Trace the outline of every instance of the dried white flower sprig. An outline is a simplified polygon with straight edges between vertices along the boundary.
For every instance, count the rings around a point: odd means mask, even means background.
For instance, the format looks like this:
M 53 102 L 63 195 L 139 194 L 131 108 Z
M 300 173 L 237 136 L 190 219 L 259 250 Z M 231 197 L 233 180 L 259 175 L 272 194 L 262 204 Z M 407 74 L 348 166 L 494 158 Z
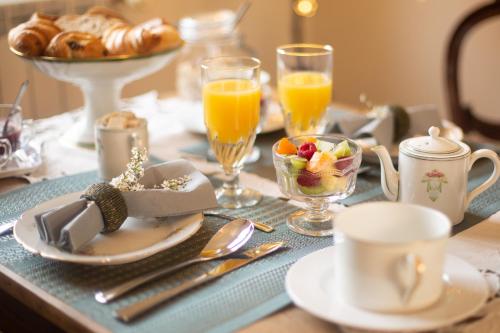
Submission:
M 131 152 L 132 156 L 125 172 L 111 180 L 110 184 L 116 188 L 123 192 L 132 191 L 139 191 L 145 189 L 144 185 L 139 182 L 144 175 L 144 163 L 147 158 L 147 152 L 145 148 L 139 149 L 134 147 Z M 154 185 L 153 189 L 167 189 L 175 191 L 179 191 L 185 188 L 187 184 L 191 179 L 188 174 L 183 176 L 171 179 L 166 179 L 159 185 Z
M 160 188 L 165 189 L 169 189 L 175 191 L 179 191 L 185 188 L 187 184 L 191 179 L 189 175 L 185 175 L 183 176 L 171 179 L 165 179 L 160 185 L 156 185 L 155 188 L 158 189 Z
M 139 180 L 144 176 L 144 169 L 143 165 L 147 158 L 147 152 L 145 148 L 139 149 L 135 147 L 131 150 L 132 156 L 125 172 L 111 180 L 110 184 L 118 189 L 123 192 L 130 191 L 138 191 L 144 189 L 144 185 L 140 184 Z

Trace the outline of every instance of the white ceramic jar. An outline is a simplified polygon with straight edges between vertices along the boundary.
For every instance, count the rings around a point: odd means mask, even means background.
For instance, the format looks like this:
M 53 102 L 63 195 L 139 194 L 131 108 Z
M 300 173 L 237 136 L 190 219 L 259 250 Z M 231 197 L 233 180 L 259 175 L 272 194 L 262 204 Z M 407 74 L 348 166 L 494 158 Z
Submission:
M 145 148 L 147 152 L 149 149 L 149 139 L 146 119 L 141 119 L 138 127 L 130 128 L 107 128 L 103 126 L 97 121 L 95 128 L 96 147 L 98 158 L 98 171 L 99 177 L 103 180 L 109 181 L 113 178 L 118 176 L 125 171 L 132 155 L 132 148 Z

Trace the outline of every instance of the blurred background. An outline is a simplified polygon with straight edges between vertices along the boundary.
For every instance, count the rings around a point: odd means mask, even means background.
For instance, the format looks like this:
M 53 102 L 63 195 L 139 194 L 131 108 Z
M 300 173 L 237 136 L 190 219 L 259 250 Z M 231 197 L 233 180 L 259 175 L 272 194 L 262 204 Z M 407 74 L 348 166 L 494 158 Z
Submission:
M 407 106 L 421 104 L 436 104 L 444 117 L 448 117 L 445 89 L 445 52 L 450 35 L 460 20 L 469 12 L 488 1 L 471 0 L 301 0 L 254 0 L 240 27 L 244 41 L 262 61 L 264 69 L 271 73 L 273 85 L 276 68 L 275 49 L 279 45 L 291 42 L 330 43 L 334 48 L 334 101 L 358 107 L 360 94 L 365 92 L 374 103 L 395 103 Z M 226 8 L 234 10 L 242 3 L 237 0 L 150 0 L 108 1 L 74 0 L 56 1 L 0 0 L 0 99 L 2 103 L 12 102 L 21 82 L 26 79 L 31 79 L 30 90 L 23 102 L 25 117 L 42 118 L 80 107 L 83 101 L 79 89 L 44 75 L 8 51 L 6 36 L 8 29 L 24 21 L 35 11 L 55 14 L 78 13 L 95 4 L 114 7 L 133 22 L 139 22 L 159 15 L 174 23 L 186 16 Z M 474 113 L 485 120 L 500 121 L 500 42 L 500 20 L 490 20 L 481 24 L 468 35 L 462 51 L 460 81 L 464 101 L 474 106 Z M 175 94 L 176 67 L 175 63 L 158 72 L 129 85 L 124 90 L 125 96 L 132 96 L 156 89 L 162 97 Z

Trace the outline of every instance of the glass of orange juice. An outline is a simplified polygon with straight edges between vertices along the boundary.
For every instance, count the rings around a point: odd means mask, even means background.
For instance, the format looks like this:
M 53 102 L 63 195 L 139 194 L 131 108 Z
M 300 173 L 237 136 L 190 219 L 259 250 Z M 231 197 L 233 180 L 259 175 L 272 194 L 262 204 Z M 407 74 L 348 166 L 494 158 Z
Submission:
M 219 205 L 225 208 L 238 208 L 256 205 L 261 200 L 261 194 L 255 190 L 241 187 L 239 183 L 239 174 L 247 156 L 252 149 L 255 140 L 257 128 L 259 124 L 260 106 L 260 62 L 257 58 L 245 57 L 218 57 L 202 61 L 202 94 L 204 113 L 204 119 L 207 130 L 208 140 L 216 158 L 223 169 L 227 179 L 220 188 L 216 189 L 216 194 Z
M 288 136 L 323 134 L 327 124 L 327 109 L 331 101 L 332 89 L 333 49 L 330 45 L 308 44 L 289 44 L 277 48 L 278 86 L 278 94 L 285 121 L 285 128 Z

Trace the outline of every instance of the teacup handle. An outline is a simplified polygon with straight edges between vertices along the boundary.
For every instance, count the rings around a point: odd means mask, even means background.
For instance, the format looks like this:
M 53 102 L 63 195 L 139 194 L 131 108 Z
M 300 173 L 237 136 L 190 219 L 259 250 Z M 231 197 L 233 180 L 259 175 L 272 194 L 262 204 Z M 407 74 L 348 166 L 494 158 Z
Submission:
M 492 173 L 488 179 L 467 194 L 465 200 L 465 210 L 469 206 L 473 199 L 483 192 L 495 183 L 498 179 L 500 175 L 500 160 L 498 156 L 494 151 L 487 149 L 481 149 L 472 153 L 469 158 L 468 171 L 470 171 L 473 165 L 478 159 L 485 158 L 490 159 L 494 165 L 494 169 Z
M 413 253 L 408 253 L 400 258 L 397 263 L 397 280 L 400 291 L 401 300 L 403 304 L 407 304 L 410 300 L 415 291 L 421 283 L 422 276 L 426 269 L 426 267 L 421 258 L 417 255 Z
M 3 147 L 3 153 L 0 157 L 0 168 L 4 166 L 9 160 L 12 153 L 12 148 L 11 144 L 9 140 L 5 138 L 1 138 L 0 141 L 0 147 Z

